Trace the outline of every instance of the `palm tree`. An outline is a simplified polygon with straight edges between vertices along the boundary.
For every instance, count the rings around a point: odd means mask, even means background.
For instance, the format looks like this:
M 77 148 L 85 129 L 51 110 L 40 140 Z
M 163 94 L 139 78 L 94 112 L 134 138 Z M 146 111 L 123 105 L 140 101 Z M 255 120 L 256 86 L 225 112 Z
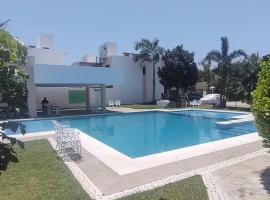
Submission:
M 213 82 L 214 77 L 213 77 L 214 75 L 212 70 L 211 69 L 211 61 L 207 60 L 204 60 L 199 64 L 202 65 L 202 70 L 201 68 L 203 78 L 204 79 L 202 80 L 207 82 L 207 92 L 209 92 L 210 88 L 210 86 Z
M 221 51 L 217 50 L 213 50 L 209 52 L 206 56 L 205 61 L 212 61 L 217 63 L 218 65 L 215 71 L 218 79 L 218 85 L 221 95 L 221 106 L 225 106 L 226 104 L 227 88 L 229 71 L 232 64 L 235 59 L 242 57 L 246 57 L 246 53 L 242 50 L 241 49 L 237 50 L 232 51 L 234 52 L 229 53 L 229 43 L 227 37 L 221 37 Z M 223 97 L 222 96 L 225 95 L 225 98 Z
M 260 69 L 259 64 L 261 59 L 260 58 L 258 54 L 253 53 L 241 62 L 237 62 L 233 65 L 234 69 L 233 69 L 236 80 L 240 86 L 237 92 L 241 92 L 242 96 L 241 95 L 243 101 L 244 100 L 249 104 L 251 104 L 251 93 L 256 87 L 258 76 Z M 231 85 L 231 80 L 230 83 Z
M 140 52 L 134 57 L 134 62 L 138 61 L 141 63 L 141 67 L 142 66 L 147 63 L 151 63 L 153 67 L 153 85 L 152 100 L 154 103 L 155 99 L 155 82 L 156 68 L 155 70 L 156 65 L 159 61 L 164 52 L 164 50 L 163 48 L 159 46 L 159 40 L 155 38 L 153 41 L 150 41 L 146 39 L 141 39 L 141 40 L 136 42 L 135 45 L 135 50 Z
M 9 23 L 10 20 L 6 20 L 5 22 L 0 22 L 0 28 L 2 28 Z

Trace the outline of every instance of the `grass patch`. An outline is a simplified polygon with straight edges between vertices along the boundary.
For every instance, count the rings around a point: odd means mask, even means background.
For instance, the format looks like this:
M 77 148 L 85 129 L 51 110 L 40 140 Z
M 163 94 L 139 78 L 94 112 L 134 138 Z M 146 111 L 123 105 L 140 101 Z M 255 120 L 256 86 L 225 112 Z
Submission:
M 166 185 L 162 187 L 140 193 L 130 196 L 122 198 L 120 199 L 123 200 L 208 200 L 208 196 L 206 188 L 204 184 L 201 176 L 197 175 L 177 182 Z
M 47 140 L 37 140 L 33 141 L 25 142 L 25 151 L 15 147 L 19 159 L 19 163 L 10 163 L 7 170 L 0 175 L 0 200 L 11 199 L 25 199 L 29 200 L 40 199 L 55 199 L 53 200 L 62 199 L 90 199 L 87 193 L 83 189 L 66 166 L 63 161 L 56 158 L 57 157 L 53 149 Z
M 191 107 L 194 108 L 197 109 L 195 108 L 202 109 L 215 109 L 213 105 L 202 105 L 198 107 Z
M 0 199 L 6 200 L 13 199 L 25 199 L 30 200 L 39 199 L 44 200 L 50 199 L 59 200 L 63 199 L 70 200 L 85 200 L 90 199 L 88 195 L 76 180 L 62 160 L 57 159 L 54 150 L 47 140 L 36 140 L 34 141 L 25 142 L 25 151 L 15 147 L 20 163 L 10 163 L 7 170 L 0 175 Z M 178 200 L 208 200 L 207 190 L 202 180 L 201 176 L 197 175 L 187 179 L 145 192 L 122 198 L 122 200 L 172 200 L 170 199 Z

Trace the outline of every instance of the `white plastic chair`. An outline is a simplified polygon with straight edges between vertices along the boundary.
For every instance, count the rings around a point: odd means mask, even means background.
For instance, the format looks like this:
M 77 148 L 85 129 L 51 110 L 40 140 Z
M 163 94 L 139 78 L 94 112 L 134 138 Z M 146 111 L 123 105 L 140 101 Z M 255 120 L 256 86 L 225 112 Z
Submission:
M 74 129 L 69 127 L 69 125 L 63 125 L 54 120 L 53 119 L 53 123 L 56 134 L 56 143 L 57 141 L 56 150 L 60 152 L 58 153 L 62 156 L 65 156 L 66 154 L 66 150 L 68 143 L 72 148 L 73 150 L 81 156 L 81 143 L 79 135 L 80 133 Z
M 115 104 L 116 103 L 112 100 L 109 100 L 108 103 L 109 107 L 113 107 Z
M 120 100 L 116 100 L 115 102 L 115 106 L 120 106 L 121 105 L 121 101 Z

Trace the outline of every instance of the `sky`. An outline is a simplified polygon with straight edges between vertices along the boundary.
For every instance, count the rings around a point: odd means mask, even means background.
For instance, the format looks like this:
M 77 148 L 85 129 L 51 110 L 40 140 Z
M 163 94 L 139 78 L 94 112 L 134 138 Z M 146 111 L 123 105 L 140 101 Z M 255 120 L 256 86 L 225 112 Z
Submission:
M 269 24 L 270 16 L 270 0 L 165 0 L 70 0 L 1 0 L 0 15 L 0 22 L 10 19 L 11 20 L 6 28 L 9 32 L 18 37 L 27 45 L 35 45 L 38 33 L 49 33 L 53 35 L 54 39 L 54 47 L 66 53 L 65 64 L 70 64 L 81 59 L 81 57 L 87 53 L 97 55 L 99 46 L 105 42 L 110 41 L 116 42 L 119 56 L 122 52 L 135 52 L 134 47 L 135 41 L 145 38 L 149 39 L 158 38 L 161 46 L 167 49 L 183 44 L 184 48 L 195 53 L 195 61 L 200 62 L 211 49 L 220 49 L 220 37 L 227 36 L 229 40 L 230 47 L 230 51 L 237 49 L 243 49 L 249 54 L 258 52 L 260 56 L 270 53 L 270 28 Z

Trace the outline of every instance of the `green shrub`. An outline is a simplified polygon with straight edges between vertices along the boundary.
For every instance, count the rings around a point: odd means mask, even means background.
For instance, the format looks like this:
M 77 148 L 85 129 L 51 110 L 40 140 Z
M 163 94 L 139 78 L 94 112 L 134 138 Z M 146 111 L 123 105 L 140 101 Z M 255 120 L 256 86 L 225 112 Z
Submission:
M 259 77 L 256 89 L 252 93 L 253 101 L 252 106 L 252 110 L 255 117 L 255 120 L 256 126 L 260 135 L 269 141 L 270 141 L 270 56 L 268 56 L 260 63 L 261 70 L 259 74 Z

